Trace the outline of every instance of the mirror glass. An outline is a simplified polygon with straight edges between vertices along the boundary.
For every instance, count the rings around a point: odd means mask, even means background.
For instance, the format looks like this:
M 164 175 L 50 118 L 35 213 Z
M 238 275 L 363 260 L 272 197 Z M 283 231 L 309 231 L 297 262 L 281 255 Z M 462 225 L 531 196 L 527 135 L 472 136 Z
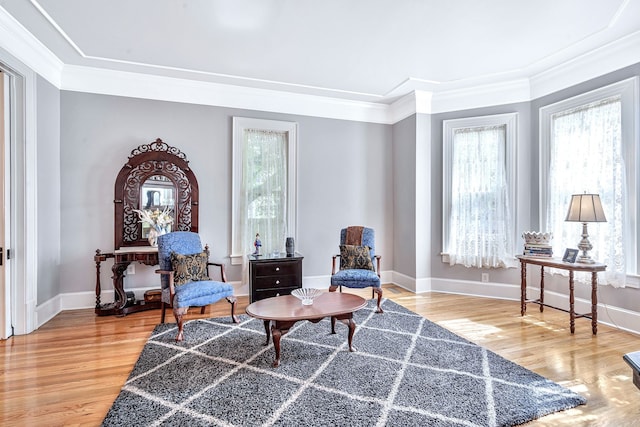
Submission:
M 142 185 L 140 193 L 140 205 L 141 209 L 147 210 L 153 213 L 160 213 L 164 212 L 175 220 L 175 186 L 171 180 L 162 175 L 152 175 Z M 149 228 L 149 224 L 142 222 L 142 237 L 145 238 L 148 236 Z M 170 232 L 172 228 L 172 223 L 166 229 Z

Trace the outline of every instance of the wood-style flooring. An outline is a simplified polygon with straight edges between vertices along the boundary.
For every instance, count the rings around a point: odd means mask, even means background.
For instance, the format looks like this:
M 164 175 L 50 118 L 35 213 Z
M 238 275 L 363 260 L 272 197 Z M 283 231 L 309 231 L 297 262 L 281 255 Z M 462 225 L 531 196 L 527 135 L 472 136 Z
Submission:
M 600 324 L 597 336 L 591 335 L 590 319 L 576 319 L 576 334 L 570 335 L 568 313 L 548 308 L 541 314 L 537 305 L 530 305 L 526 317 L 520 317 L 520 302 L 437 293 L 417 295 L 392 285 L 384 285 L 384 296 L 460 335 L 585 396 L 588 401 L 586 405 L 544 417 L 526 425 L 534 426 L 640 426 L 640 390 L 633 385 L 631 368 L 622 360 L 623 354 L 640 350 L 640 336 Z M 64 311 L 30 335 L 13 337 L 0 343 L 2 384 L 0 388 L 0 426 L 99 426 L 132 369 L 150 333 L 161 317 L 158 309 L 120 317 L 97 317 L 92 309 Z M 209 307 L 204 317 L 228 316 L 228 303 L 220 302 Z M 248 301 L 247 297 L 238 297 L 238 312 L 243 313 Z M 348 291 L 371 298 L 370 290 Z M 191 310 L 187 318 L 200 317 L 199 310 Z M 173 317 L 169 312 L 167 318 L 173 323 Z

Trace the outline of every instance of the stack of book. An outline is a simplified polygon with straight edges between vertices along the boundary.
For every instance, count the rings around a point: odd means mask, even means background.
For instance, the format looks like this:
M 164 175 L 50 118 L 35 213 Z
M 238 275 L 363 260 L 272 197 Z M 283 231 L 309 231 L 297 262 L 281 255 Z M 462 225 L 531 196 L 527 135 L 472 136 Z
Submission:
M 540 257 L 547 257 L 551 258 L 553 255 L 552 246 L 545 244 L 541 244 L 525 243 L 523 255 L 527 256 Z

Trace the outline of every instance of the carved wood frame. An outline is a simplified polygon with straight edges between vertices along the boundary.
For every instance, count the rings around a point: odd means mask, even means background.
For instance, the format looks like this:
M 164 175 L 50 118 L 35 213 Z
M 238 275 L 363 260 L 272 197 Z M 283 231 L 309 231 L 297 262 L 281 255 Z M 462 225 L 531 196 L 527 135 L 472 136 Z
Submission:
M 132 210 L 140 208 L 140 192 L 143 185 L 150 176 L 161 175 L 170 180 L 175 188 L 175 216 L 172 231 L 187 231 L 198 232 L 198 214 L 199 192 L 197 180 L 191 168 L 185 154 L 178 149 L 167 144 L 159 138 L 152 143 L 140 145 L 132 151 L 128 161 L 122 168 L 117 176 L 115 183 L 114 212 L 114 237 L 115 249 L 134 246 L 149 246 L 149 242 L 142 235 L 142 229 L 138 215 Z

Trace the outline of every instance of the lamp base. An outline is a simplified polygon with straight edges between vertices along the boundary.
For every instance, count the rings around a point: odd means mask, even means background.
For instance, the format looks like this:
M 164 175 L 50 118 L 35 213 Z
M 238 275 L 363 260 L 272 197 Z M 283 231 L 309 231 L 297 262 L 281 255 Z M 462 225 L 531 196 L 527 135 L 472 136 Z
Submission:
M 588 238 L 587 222 L 583 222 L 582 238 L 577 247 L 582 251 L 582 253 L 575 262 L 579 263 L 590 264 L 596 263 L 595 262 L 588 253 L 593 247 Z
M 580 255 L 576 261 L 578 263 L 590 264 L 594 264 L 596 262 L 588 255 Z

